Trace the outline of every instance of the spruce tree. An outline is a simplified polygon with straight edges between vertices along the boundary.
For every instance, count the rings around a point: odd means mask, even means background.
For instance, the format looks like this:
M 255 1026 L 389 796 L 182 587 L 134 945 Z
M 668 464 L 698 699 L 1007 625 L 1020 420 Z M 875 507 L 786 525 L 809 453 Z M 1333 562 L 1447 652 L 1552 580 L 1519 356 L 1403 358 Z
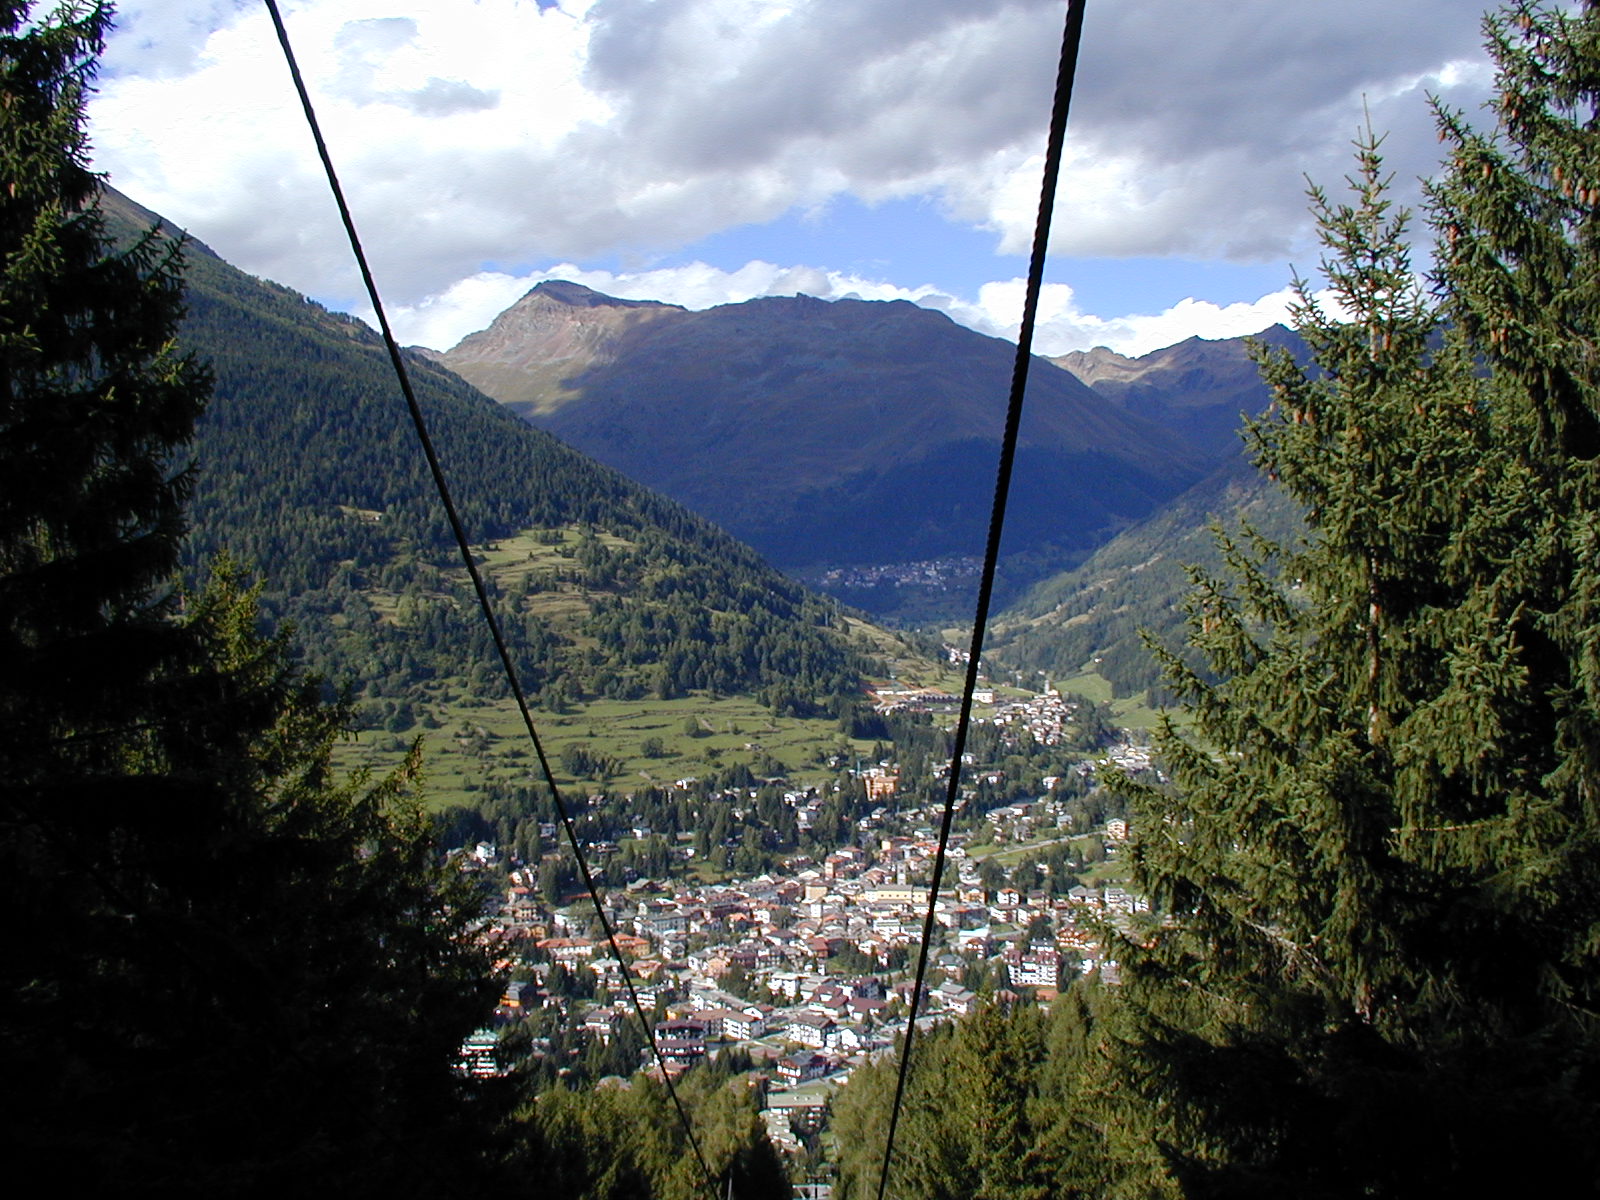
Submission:
M 181 310 L 181 283 L 174 249 L 152 235 L 122 254 L 109 253 L 95 198 L 100 183 L 86 167 L 81 104 L 109 15 L 103 7 L 68 8 L 29 26 L 27 3 L 0 4 L 0 167 L 6 186 L 0 205 L 0 471 L 7 484 L 0 494 L 0 722 L 9 760 L 42 763 L 58 749 L 76 764 L 97 753 L 96 729 L 138 690 L 151 661 L 168 652 L 169 629 L 157 591 L 176 566 L 189 476 L 172 461 L 190 437 L 209 390 L 204 370 L 172 350 L 173 329 Z
M 1521 1186 L 1528 1166 L 1510 1148 L 1536 1145 L 1540 1175 L 1600 1186 L 1600 1046 L 1595 1039 L 1600 813 L 1596 808 L 1596 480 L 1593 225 L 1600 11 L 1589 3 L 1573 14 L 1518 4 L 1488 22 L 1490 49 L 1500 67 L 1499 131 L 1480 135 L 1459 114 L 1439 112 L 1451 164 L 1430 199 L 1439 242 L 1439 299 L 1418 288 L 1406 248 L 1405 215 L 1391 210 L 1376 138 L 1362 140 L 1349 204 L 1314 193 L 1339 320 L 1303 292 L 1296 322 L 1315 352 L 1316 370 L 1302 374 L 1283 354 L 1263 359 L 1276 409 L 1250 431 L 1258 461 L 1306 511 L 1305 543 L 1273 547 L 1247 530 L 1224 543 L 1232 573 L 1198 580 L 1189 615 L 1202 672 L 1169 654 L 1165 664 L 1193 722 L 1161 733 L 1173 787 L 1140 790 L 1135 874 L 1166 918 L 1123 945 L 1125 994 L 1141 1025 L 1123 1059 L 1125 1085 L 1152 1105 L 1148 1131 L 1165 1167 L 1121 1181 L 1127 1193 L 1172 1189 L 1187 1195 L 1491 1195 Z
M 86 167 L 81 105 L 108 16 L 103 9 L 65 10 L 32 25 L 26 3 L 0 6 L 0 257 L 0 612 L 0 760 L 4 829 L 0 884 L 7 891 L 5 1020 L 9 1065 L 27 1084 L 7 1094 L 21 1097 L 56 1073 L 54 1024 L 84 996 L 98 996 L 101 942 L 120 940 L 114 916 L 80 900 L 85 886 L 120 886 L 105 874 L 135 850 L 132 841 L 157 841 L 180 796 L 125 793 L 127 763 L 141 753 L 129 725 L 155 701 L 151 687 L 153 665 L 187 654 L 156 591 L 178 562 L 186 475 L 170 461 L 189 436 L 206 396 L 204 372 L 169 349 L 180 296 L 175 261 L 151 238 L 123 256 L 108 253 L 93 199 L 99 183 Z
M 153 231 L 120 250 L 108 240 L 97 205 L 100 182 L 87 166 L 83 105 L 110 15 L 103 4 L 67 4 L 40 16 L 19 0 L 0 0 L 0 478 L 0 905 L 6 916 L 0 952 L 0 1141 L 15 1157 L 49 1161 L 55 1182 L 77 1192 L 109 1185 L 131 1194 L 437 1193 L 472 1163 L 496 1111 L 470 1100 L 451 1066 L 461 1041 L 494 1001 L 483 954 L 467 936 L 476 898 L 437 862 L 425 817 L 408 794 L 416 760 L 383 779 L 334 781 L 328 759 L 345 717 L 290 665 L 286 643 L 257 634 L 254 596 L 224 564 L 204 591 L 184 599 L 167 583 L 179 561 L 190 472 L 184 449 L 208 397 L 207 371 L 173 347 L 182 307 L 179 247 Z

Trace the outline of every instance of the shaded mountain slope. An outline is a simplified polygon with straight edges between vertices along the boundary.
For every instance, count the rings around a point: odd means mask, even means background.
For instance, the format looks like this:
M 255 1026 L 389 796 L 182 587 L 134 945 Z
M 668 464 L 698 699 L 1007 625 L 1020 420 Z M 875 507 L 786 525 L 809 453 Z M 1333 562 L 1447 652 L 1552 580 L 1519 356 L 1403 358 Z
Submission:
M 1207 452 L 1224 456 L 1236 449 L 1242 417 L 1259 414 L 1268 399 L 1246 345 L 1251 339 L 1272 347 L 1288 349 L 1300 362 L 1307 358 L 1307 349 L 1299 335 L 1279 324 L 1251 338 L 1209 340 L 1195 337 L 1136 358 L 1129 358 L 1102 347 L 1050 359 L 1130 414 L 1175 432 Z
M 1076 568 L 1036 585 L 1025 597 L 995 621 L 990 649 L 996 661 L 1014 669 L 1039 672 L 1058 679 L 1090 669 L 1109 679 L 1118 698 L 1130 696 L 1160 683 L 1160 669 L 1139 635 L 1147 630 L 1166 646 L 1179 647 L 1183 641 L 1183 603 L 1189 592 L 1188 565 L 1219 573 L 1223 562 L 1212 529 L 1213 522 L 1236 534 L 1242 521 L 1273 540 L 1289 540 L 1301 533 L 1300 519 L 1291 502 L 1240 455 L 1141 523 L 1117 535 Z
M 442 355 L 444 362 L 561 438 L 706 515 L 787 568 L 827 563 L 891 562 L 981 552 L 1015 348 L 908 303 L 767 298 L 695 312 L 635 304 L 596 316 L 617 302 L 568 284 L 541 284 L 484 331 Z M 1067 373 L 1040 359 L 1032 374 L 1006 547 L 1041 559 L 1036 574 L 1073 560 L 1201 476 L 1206 460 L 1177 435 L 1105 402 Z M 520 391 L 504 382 L 513 371 L 523 372 Z M 547 381 L 560 368 L 568 371 L 553 389 Z
M 1273 540 L 1297 537 L 1302 528 L 1292 504 L 1247 461 L 1239 433 L 1242 415 L 1260 415 L 1270 399 L 1247 350 L 1251 339 L 1282 348 L 1304 361 L 1308 351 L 1297 333 L 1276 325 L 1252 339 L 1239 338 L 1211 341 L 1195 338 L 1132 360 L 1102 347 L 1054 359 L 1110 401 L 1142 417 L 1162 421 L 1225 457 L 1219 468 L 1140 523 L 1116 535 L 1079 566 L 1038 583 L 996 622 L 992 650 L 998 662 L 1060 678 L 1091 668 L 1108 679 L 1121 698 L 1158 684 L 1160 670 L 1139 635 L 1145 629 L 1169 647 L 1181 644 L 1189 564 L 1217 572 L 1223 563 L 1211 527 L 1215 521 L 1231 532 L 1243 521 Z

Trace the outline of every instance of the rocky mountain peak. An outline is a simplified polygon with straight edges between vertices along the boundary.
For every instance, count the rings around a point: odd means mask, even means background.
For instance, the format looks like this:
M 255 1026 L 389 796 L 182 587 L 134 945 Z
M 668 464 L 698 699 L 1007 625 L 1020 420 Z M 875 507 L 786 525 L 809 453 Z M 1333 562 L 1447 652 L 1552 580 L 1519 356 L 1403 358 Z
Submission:
M 1249 338 L 1207 339 L 1194 337 L 1133 359 L 1102 347 L 1050 359 L 1094 389 L 1097 394 L 1131 414 L 1177 432 L 1220 454 L 1237 446 L 1242 416 L 1258 413 L 1269 399 L 1247 345 Z M 1298 335 L 1278 324 L 1252 336 L 1269 346 L 1284 348 L 1303 360 L 1306 350 Z
M 823 299 L 807 295 L 767 296 L 692 312 L 666 305 L 621 305 L 573 284 L 543 284 L 444 357 L 449 366 L 535 424 L 714 521 L 790 570 L 830 563 L 881 563 L 926 560 L 981 551 L 1015 356 L 1014 344 L 964 328 L 942 313 L 901 300 Z M 1204 465 L 1181 437 L 1106 403 L 1069 373 L 1037 360 L 1030 378 L 1008 537 L 1053 561 L 1068 561 L 1197 478 Z
M 468 336 L 441 356 L 445 363 L 484 390 L 521 411 L 537 412 L 570 396 L 566 379 L 594 365 L 610 361 L 618 338 L 635 325 L 686 312 L 681 306 L 659 302 L 617 299 L 570 281 L 554 280 L 539 283 L 495 319 L 488 328 Z
M 1104 346 L 1098 346 L 1086 351 L 1075 351 L 1049 359 L 1066 370 L 1091 387 L 1104 380 L 1136 375 L 1142 371 L 1138 360 L 1123 355 Z
M 659 301 L 647 300 L 628 300 L 610 296 L 580 284 L 565 280 L 547 280 L 538 284 L 523 297 L 523 302 L 536 298 L 551 301 L 573 308 L 680 308 Z

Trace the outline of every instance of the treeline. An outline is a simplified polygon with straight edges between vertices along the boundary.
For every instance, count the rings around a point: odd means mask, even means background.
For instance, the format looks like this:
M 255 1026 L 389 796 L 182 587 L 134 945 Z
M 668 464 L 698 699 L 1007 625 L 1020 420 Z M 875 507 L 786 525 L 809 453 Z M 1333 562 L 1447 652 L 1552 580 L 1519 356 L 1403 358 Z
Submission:
M 568 1200 L 619 1200 L 648 1197 L 654 1200 L 702 1200 L 712 1193 L 762 1200 L 785 1200 L 794 1193 L 781 1158 L 767 1139 L 757 1106 L 758 1094 L 744 1077 L 729 1078 L 717 1071 L 699 1067 L 677 1082 L 679 1096 L 692 1116 L 700 1162 L 664 1088 L 642 1074 L 620 1086 L 604 1086 L 581 1092 L 558 1087 L 546 1092 L 522 1114 L 527 1138 L 525 1178 L 537 1178 L 541 1190 Z
M 838 790 L 827 793 L 812 825 L 802 830 L 794 806 L 783 799 L 790 785 L 764 781 L 742 764 L 709 774 L 683 788 L 649 787 L 626 792 L 607 790 L 568 802 L 576 805 L 575 828 L 580 840 L 614 846 L 594 865 L 598 879 L 614 888 L 641 878 L 663 878 L 685 871 L 691 863 L 709 862 L 718 870 L 748 877 L 775 868 L 780 860 L 796 853 L 824 853 L 855 839 L 855 823 L 873 808 L 860 781 L 841 777 Z M 540 837 L 541 825 L 548 830 L 558 822 L 556 807 L 545 788 L 490 782 L 475 805 L 453 805 L 436 817 L 442 842 L 454 846 L 489 840 L 523 863 L 541 863 L 540 886 L 547 903 L 560 902 L 580 887 L 575 868 L 570 864 L 563 834 Z M 693 834 L 686 843 L 679 834 Z
M 1045 1013 L 1031 1004 L 1008 1012 L 991 1003 L 961 1021 L 941 1025 L 915 1038 L 912 1068 L 893 1154 L 890 1194 L 915 1200 L 939 1197 L 982 1197 L 993 1200 L 1100 1195 L 1107 1179 L 1097 1174 L 1108 1140 L 1118 1140 L 1117 1130 L 1104 1128 L 1104 1113 L 1093 1107 L 1111 1028 L 1103 1012 L 1108 998 L 1098 981 L 1075 984 Z M 834 1102 L 832 1127 L 838 1149 L 837 1200 L 868 1200 L 877 1195 L 897 1075 L 897 1061 L 887 1058 L 857 1068 Z
M 205 365 L 172 349 L 183 293 L 181 262 L 166 239 L 148 235 L 114 249 L 96 202 L 101 184 L 86 166 L 83 106 L 111 16 L 105 5 L 69 4 L 41 15 L 13 0 L 0 13 L 0 435 L 0 887 L 6 930 L 0 973 L 0 1144 L 12 1158 L 46 1155 L 53 1184 L 66 1193 L 159 1196 L 437 1195 L 454 1175 L 489 1181 L 502 1157 L 492 1138 L 512 1115 L 508 1101 L 452 1070 L 463 1038 L 491 1013 L 499 987 L 474 931 L 479 898 L 441 859 L 415 792 L 417 757 L 401 754 L 386 773 L 338 778 L 329 761 L 347 716 L 291 665 L 286 641 L 259 633 L 256 599 L 234 566 L 217 560 L 196 589 L 176 590 L 191 477 L 181 468 L 209 387 Z

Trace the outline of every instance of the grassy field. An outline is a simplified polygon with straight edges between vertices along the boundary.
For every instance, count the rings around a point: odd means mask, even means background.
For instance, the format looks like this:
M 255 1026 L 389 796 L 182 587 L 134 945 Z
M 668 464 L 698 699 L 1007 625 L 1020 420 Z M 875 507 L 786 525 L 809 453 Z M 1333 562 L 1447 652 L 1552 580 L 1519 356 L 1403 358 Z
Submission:
M 586 792 L 606 788 L 623 791 L 704 775 L 741 762 L 760 776 L 780 774 L 802 784 L 825 782 L 838 773 L 827 761 L 837 755 L 850 761 L 870 754 L 875 743 L 844 737 L 833 718 L 806 719 L 777 717 L 748 696 L 575 701 L 562 712 L 534 709 L 534 725 L 562 788 Z M 491 781 L 528 784 L 540 778 L 537 759 L 513 702 L 475 700 L 463 678 L 436 681 L 414 707 L 428 718 L 402 731 L 365 730 L 337 746 L 334 764 L 344 770 L 366 767 L 379 772 L 398 764 L 413 739 L 421 736 L 424 749 L 424 796 L 430 808 L 473 801 Z M 951 670 L 902 654 L 893 661 L 895 685 L 959 691 L 963 680 Z M 563 751 L 576 744 L 596 760 L 609 760 L 610 772 L 578 777 L 563 769 Z M 1109 685 L 1098 676 L 1084 675 L 1060 682 L 1061 690 L 1100 700 L 1109 695 Z M 1126 701 L 1113 706 L 1119 723 L 1138 729 L 1154 725 L 1156 713 Z
M 573 706 L 564 714 L 535 711 L 535 726 L 560 786 L 586 792 L 605 787 L 624 791 L 695 776 L 742 762 L 758 774 L 783 774 L 796 781 L 819 782 L 836 774 L 826 760 L 837 753 L 850 758 L 870 752 L 873 744 L 844 738 L 833 719 L 777 718 L 748 697 L 689 697 L 670 700 L 598 701 Z M 346 769 L 363 766 L 381 769 L 396 763 L 414 736 L 423 736 L 427 803 L 433 808 L 469 801 L 491 780 L 528 783 L 539 777 L 538 763 L 521 719 L 511 701 L 468 705 L 440 703 L 434 709 L 441 728 L 362 732 L 337 748 L 336 764 Z M 577 743 L 595 758 L 615 761 L 607 776 L 574 777 L 562 768 L 563 750 Z
M 980 862 L 992 859 L 999 865 L 1009 869 L 1031 854 L 1060 844 L 1073 844 L 1081 856 L 1093 835 L 1057 835 L 1052 831 L 1045 836 L 1022 843 L 1007 842 L 1003 845 L 986 844 L 968 847 L 969 857 Z
M 979 862 L 990 860 L 1010 871 L 1031 855 L 1056 845 L 1066 843 L 1072 844 L 1080 859 L 1086 858 L 1090 852 L 1090 846 L 1102 843 L 1102 835 L 1094 834 L 1057 837 L 1052 834 L 1023 843 L 1008 843 L 1002 847 L 992 845 L 972 846 L 967 847 L 969 856 Z M 1088 865 L 1077 874 L 1084 885 L 1094 888 L 1123 884 L 1129 876 L 1129 865 L 1123 858 L 1111 857 Z
M 1148 706 L 1146 694 L 1142 692 L 1136 696 L 1114 700 L 1111 682 L 1092 670 L 1054 681 L 1054 685 L 1062 692 L 1081 696 L 1096 703 L 1109 705 L 1118 725 L 1134 729 L 1151 729 L 1157 725 L 1161 711 Z

